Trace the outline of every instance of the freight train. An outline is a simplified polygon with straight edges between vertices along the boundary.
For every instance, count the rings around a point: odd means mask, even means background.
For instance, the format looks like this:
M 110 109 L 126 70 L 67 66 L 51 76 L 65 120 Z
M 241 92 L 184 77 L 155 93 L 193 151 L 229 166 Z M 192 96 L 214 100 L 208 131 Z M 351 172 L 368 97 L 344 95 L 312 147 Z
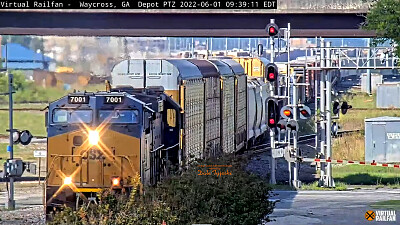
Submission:
M 260 69 L 256 76 L 247 76 L 241 64 L 232 59 L 212 59 L 208 60 L 186 59 L 131 59 L 122 61 L 115 65 L 112 71 L 112 86 L 101 92 L 75 92 L 51 103 L 46 117 L 48 136 L 47 149 L 48 153 L 47 164 L 48 172 L 46 182 L 46 209 L 47 213 L 63 205 L 74 207 L 81 203 L 95 198 L 97 192 L 105 187 L 130 193 L 132 181 L 136 176 L 140 176 L 141 182 L 147 185 L 153 185 L 160 181 L 174 166 L 185 167 L 195 160 L 221 156 L 239 151 L 263 140 L 267 135 L 267 124 L 266 101 L 269 96 L 269 84 L 265 82 L 265 67 L 268 63 L 267 59 L 259 60 Z

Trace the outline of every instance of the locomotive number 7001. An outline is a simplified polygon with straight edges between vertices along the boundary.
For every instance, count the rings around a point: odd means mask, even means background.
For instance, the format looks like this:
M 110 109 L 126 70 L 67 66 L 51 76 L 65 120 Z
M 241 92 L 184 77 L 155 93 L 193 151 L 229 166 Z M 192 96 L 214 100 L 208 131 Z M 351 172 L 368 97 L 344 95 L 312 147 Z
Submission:
M 123 103 L 124 97 L 122 96 L 105 96 L 104 103 L 107 104 L 118 104 Z

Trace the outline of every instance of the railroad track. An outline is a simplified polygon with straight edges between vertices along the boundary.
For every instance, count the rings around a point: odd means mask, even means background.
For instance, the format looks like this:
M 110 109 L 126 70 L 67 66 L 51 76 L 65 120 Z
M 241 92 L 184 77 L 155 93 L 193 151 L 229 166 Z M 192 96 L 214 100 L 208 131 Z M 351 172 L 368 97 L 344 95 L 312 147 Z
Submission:
M 247 153 L 252 154 L 256 154 L 264 152 L 271 149 L 269 143 L 265 143 L 267 144 L 261 144 L 253 147 L 246 151 L 244 152 Z M 306 143 L 312 141 L 316 140 L 315 139 L 316 134 L 307 134 L 309 135 L 305 135 L 299 136 L 298 142 L 299 144 Z M 354 133 L 360 132 L 362 130 L 357 129 L 356 130 L 352 130 L 338 131 L 338 135 L 336 136 L 342 136 L 343 134 Z
M 4 139 L 7 138 L 8 140 L 9 136 L 8 134 L 0 134 L 0 139 Z M 45 139 L 48 137 L 46 136 L 35 136 L 34 134 L 33 138 L 38 139 Z
M 396 111 L 400 110 L 400 109 L 396 108 L 353 108 L 350 110 L 358 110 L 362 111 L 371 110 L 378 110 L 382 111 L 380 110 L 387 111 Z

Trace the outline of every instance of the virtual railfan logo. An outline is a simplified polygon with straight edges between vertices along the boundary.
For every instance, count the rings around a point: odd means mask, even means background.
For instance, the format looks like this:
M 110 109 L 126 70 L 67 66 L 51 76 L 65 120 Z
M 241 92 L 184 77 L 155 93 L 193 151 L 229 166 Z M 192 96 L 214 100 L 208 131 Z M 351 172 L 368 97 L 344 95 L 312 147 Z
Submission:
M 378 210 L 376 211 L 367 211 L 365 214 L 365 218 L 369 221 L 373 221 L 373 220 L 377 221 L 388 222 L 395 222 L 396 220 L 396 211 L 392 210 Z
M 198 169 L 198 174 L 196 175 L 203 176 L 208 175 L 208 176 L 212 175 L 220 177 L 223 176 L 227 176 L 232 175 L 232 172 L 228 169 L 232 167 L 232 165 L 199 165 L 197 166 L 201 169 Z

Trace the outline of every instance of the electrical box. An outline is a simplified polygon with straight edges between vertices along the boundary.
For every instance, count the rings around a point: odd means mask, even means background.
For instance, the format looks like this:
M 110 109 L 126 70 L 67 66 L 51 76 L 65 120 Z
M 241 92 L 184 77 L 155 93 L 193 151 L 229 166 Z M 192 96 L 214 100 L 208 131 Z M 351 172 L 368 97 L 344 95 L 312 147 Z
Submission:
M 385 116 L 387 117 L 382 117 L 365 119 L 365 161 L 370 162 L 374 161 L 380 163 L 396 163 L 400 162 L 400 117 L 389 117 Z
M 7 160 L 4 164 L 4 171 L 5 171 L 4 175 L 10 177 L 21 177 L 23 173 L 25 168 L 24 168 L 25 166 L 22 160 L 20 159 L 7 159 Z

